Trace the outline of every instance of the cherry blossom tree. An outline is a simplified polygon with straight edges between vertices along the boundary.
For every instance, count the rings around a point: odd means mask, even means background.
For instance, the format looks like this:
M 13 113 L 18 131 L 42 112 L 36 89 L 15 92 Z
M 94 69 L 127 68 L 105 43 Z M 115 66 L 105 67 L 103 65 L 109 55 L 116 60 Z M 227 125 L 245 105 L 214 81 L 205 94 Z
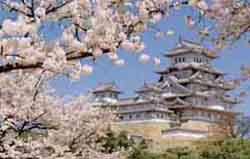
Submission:
M 2 119 L 1 126 L 1 150 L 0 154 L 1 158 L 89 158 L 119 158 L 118 154 L 102 154 L 99 149 L 96 139 L 104 134 L 112 121 L 113 117 L 110 112 L 96 110 L 89 107 L 85 96 L 81 97 L 73 102 L 66 104 L 56 97 L 48 86 L 48 80 L 58 74 L 63 74 L 78 80 L 81 74 L 88 75 L 92 73 L 93 67 L 86 64 L 82 64 L 80 60 L 86 58 L 91 58 L 95 60 L 104 54 L 106 54 L 114 64 L 120 66 L 125 64 L 125 61 L 118 56 L 117 49 L 122 48 L 127 51 L 136 53 L 143 52 L 145 47 L 143 42 L 140 37 L 140 33 L 146 31 L 150 23 L 155 23 L 161 20 L 168 13 L 170 1 L 164 0 L 159 1 L 149 0 L 142 1 L 116 0 L 48 0 L 44 1 L 32 0 L 1 0 L 0 5 L 1 11 L 6 15 L 1 23 L 0 32 L 0 61 L 1 96 L 0 103 L 1 111 L 0 115 Z M 62 27 L 61 34 L 53 41 L 46 40 L 40 30 L 50 22 L 54 22 Z M 143 64 L 151 59 L 147 54 L 143 54 L 139 59 Z M 160 62 L 158 58 L 153 59 L 158 66 Z
M 4 18 L 0 23 L 0 71 L 1 87 L 0 92 L 1 96 L 0 103 L 1 110 L 0 114 L 1 118 L 0 153 L 1 158 L 73 158 L 98 158 L 119 158 L 119 152 L 111 154 L 104 154 L 99 151 L 100 147 L 95 141 L 100 137 L 104 135 L 114 118 L 111 112 L 90 108 L 87 99 L 86 95 L 73 100 L 75 101 L 65 104 L 61 99 L 55 96 L 52 90 L 48 85 L 48 81 L 55 76 L 59 74 L 63 74 L 73 79 L 79 79 L 81 75 L 87 75 L 91 74 L 93 70 L 93 66 L 81 63 L 81 59 L 92 58 L 95 62 L 100 56 L 107 55 L 114 65 L 123 66 L 126 62 L 118 56 L 117 51 L 120 47 L 128 52 L 140 53 L 144 51 L 145 46 L 139 35 L 148 29 L 150 25 L 158 22 L 169 13 L 170 8 L 178 7 L 180 3 L 171 4 L 168 0 L 60 0 L 0 0 L 0 8 Z M 62 33 L 53 40 L 48 41 L 43 35 L 41 30 L 49 23 L 55 23 L 62 28 Z M 145 53 L 140 56 L 140 63 L 147 63 L 151 58 Z M 152 58 L 157 66 L 161 63 L 158 57 Z
M 3 20 L 0 32 L 1 62 L 0 73 L 21 69 L 45 69 L 55 73 L 63 73 L 68 74 L 74 78 L 79 78 L 79 74 L 89 74 L 93 71 L 92 66 L 87 65 L 82 66 L 78 60 L 89 57 L 96 59 L 103 54 L 107 55 L 115 65 L 122 65 L 126 62 L 117 55 L 117 49 L 122 48 L 130 52 L 142 52 L 145 46 L 139 35 L 149 28 L 149 24 L 156 23 L 161 20 L 164 16 L 168 15 L 170 8 L 178 7 L 181 3 L 180 2 L 172 4 L 167 0 L 134 0 L 64 0 L 60 1 L 56 0 L 48 0 L 44 1 L 32 0 L 1 0 L 0 5 L 1 9 L 5 12 L 15 14 L 14 18 L 8 17 Z M 47 22 L 55 22 L 63 28 L 62 33 L 56 40 L 49 44 L 41 35 L 39 31 Z
M 250 6 L 248 1 L 240 0 L 210 0 L 212 1 L 204 0 L 191 0 L 188 2 L 198 10 L 200 14 L 199 18 L 196 18 L 189 16 L 186 17 L 186 22 L 189 27 L 199 26 L 199 32 L 201 36 L 205 37 L 209 37 L 216 46 L 221 49 L 231 44 L 241 38 L 246 38 L 247 42 L 249 40 L 247 36 L 250 30 L 249 15 L 250 12 L 249 7 Z M 206 21 L 206 24 L 204 25 L 203 21 Z M 202 23 L 202 25 L 198 24 Z
M 82 60 L 88 58 L 96 60 L 101 56 L 107 56 L 114 65 L 121 66 L 127 62 L 118 56 L 117 49 L 123 49 L 127 52 L 135 53 L 142 53 L 139 57 L 139 62 L 144 64 L 152 60 L 156 65 L 160 65 L 160 59 L 156 57 L 151 57 L 143 51 L 146 47 L 140 35 L 146 31 L 150 30 L 152 26 L 168 16 L 171 10 L 178 9 L 184 5 L 196 8 L 205 18 L 213 20 L 216 24 L 216 30 L 220 33 L 217 39 L 218 45 L 223 45 L 227 38 L 239 38 L 249 31 L 248 16 L 248 4 L 229 0 L 215 0 L 210 4 L 203 0 L 176 1 L 166 0 L 42 0 L 0 0 L 0 16 L 4 18 L 0 22 L 0 79 L 1 83 L 0 92 L 0 117 L 2 118 L 0 140 L 0 158 L 73 158 L 91 158 L 119 158 L 119 153 L 105 155 L 99 151 L 99 145 L 95 142 L 99 136 L 103 136 L 114 119 L 111 112 L 103 111 L 89 107 L 86 96 L 82 96 L 70 103 L 65 104 L 62 100 L 54 95 L 53 89 L 48 86 L 48 81 L 59 73 L 77 80 L 82 75 L 89 75 L 95 70 L 91 64 L 83 64 Z M 60 27 L 61 33 L 55 36 L 53 40 L 49 40 L 44 37 L 42 29 L 52 22 Z M 186 16 L 186 20 L 188 27 L 192 27 L 198 23 L 190 16 Z M 202 36 L 210 36 L 210 28 L 205 27 L 200 32 Z M 168 30 L 165 35 L 173 35 L 174 31 Z M 157 32 L 157 37 L 162 37 L 162 32 Z
M 167 0 L 83 0 L 49 0 L 45 1 L 31 0 L 1 0 L 0 5 L 1 9 L 7 14 L 2 23 L 0 33 L 0 48 L 1 62 L 0 73 L 21 69 L 45 69 L 55 73 L 63 73 L 77 79 L 82 74 L 90 75 L 94 69 L 89 65 L 82 65 L 79 60 L 90 57 L 95 60 L 105 53 L 115 65 L 124 65 L 125 61 L 118 56 L 117 51 L 120 48 L 124 49 L 129 52 L 139 53 L 144 51 L 145 45 L 141 39 L 140 34 L 145 31 L 150 30 L 151 25 L 158 22 L 169 14 L 171 10 L 179 8 L 184 5 L 196 8 L 203 18 L 213 21 L 199 31 L 202 36 L 207 36 L 212 35 L 212 29 L 218 33 L 218 37 L 213 39 L 218 47 L 223 47 L 229 38 L 231 40 L 237 39 L 249 31 L 248 18 L 248 6 L 247 2 L 230 0 L 214 0 L 210 2 L 203 0 L 173 1 Z M 40 29 L 45 26 L 49 22 L 54 22 L 61 26 L 63 32 L 52 42 L 46 41 L 41 34 Z M 199 19 L 195 19 L 187 15 L 186 18 L 187 25 L 190 27 L 199 23 Z M 149 56 L 145 54 L 140 56 L 139 61 L 143 63 L 149 60 Z M 172 35 L 173 31 L 168 31 L 167 34 Z M 158 58 L 155 62 L 159 64 Z M 157 36 L 161 36 L 159 32 Z
M 83 95 L 75 99 L 68 103 L 63 102 L 60 98 L 56 97 L 53 89 L 48 87 L 46 81 L 48 80 L 46 74 L 43 72 L 37 72 L 23 73 L 22 71 L 6 74 L 1 74 L 0 78 L 3 84 L 1 88 L 1 97 L 0 104 L 1 110 L 0 115 L 1 119 L 0 136 L 0 158 L 11 158 L 15 159 L 24 158 L 44 158 L 48 159 L 65 158 L 105 158 L 119 158 L 119 153 L 105 154 L 101 153 L 101 148 L 96 141 L 101 137 L 105 136 L 105 132 L 110 128 L 110 125 L 115 118 L 109 110 L 101 111 L 90 106 L 88 102 L 88 95 Z

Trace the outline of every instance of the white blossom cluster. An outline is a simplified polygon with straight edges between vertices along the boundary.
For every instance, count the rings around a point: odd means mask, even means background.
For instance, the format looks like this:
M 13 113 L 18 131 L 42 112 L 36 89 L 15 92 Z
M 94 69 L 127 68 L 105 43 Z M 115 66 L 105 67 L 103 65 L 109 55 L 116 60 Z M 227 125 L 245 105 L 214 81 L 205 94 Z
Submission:
M 81 96 L 76 98 L 70 102 L 66 103 L 62 102 L 62 99 L 55 96 L 54 91 L 49 88 L 46 83 L 46 74 L 43 76 L 35 76 L 42 73 L 38 72 L 25 73 L 21 71 L 19 72 L 6 75 L 0 75 L 0 79 L 3 84 L 0 90 L 1 97 L 0 102 L 0 124 L 1 122 L 0 131 L 1 140 L 0 149 L 1 149 L 0 158 L 11 158 L 15 159 L 24 158 L 66 159 L 71 158 L 79 159 L 83 158 L 110 159 L 119 159 L 119 152 L 112 154 L 105 154 L 101 152 L 97 142 L 97 139 L 105 135 L 106 130 L 110 127 L 111 122 L 115 119 L 111 111 L 101 111 L 92 107 L 88 103 L 88 95 Z
M 113 64 L 120 66 L 124 65 L 125 61 L 118 56 L 117 49 L 122 48 L 129 52 L 134 52 L 139 53 L 144 51 L 145 45 L 140 37 L 140 33 L 146 31 L 151 23 L 159 22 L 168 12 L 171 1 L 167 0 L 86 0 L 47 0 L 43 1 L 37 0 L 18 0 L 14 1 L 10 0 L 4 0 L 0 2 L 0 7 L 7 13 L 11 11 L 16 13 L 16 19 L 10 16 L 6 16 L 2 23 L 2 27 L 0 30 L 1 63 L 29 67 L 27 66 L 42 68 L 55 73 L 64 73 L 69 74 L 69 68 L 75 68 L 73 63 L 76 62 L 78 64 L 80 59 L 90 56 L 95 59 L 107 53 Z M 46 26 L 47 22 L 54 22 L 63 26 L 62 30 L 62 34 L 49 44 L 43 37 L 40 32 L 41 27 Z M 86 68 L 86 64 L 82 69 L 80 75 L 90 75 L 94 69 L 90 65 Z M 70 77 L 76 78 L 79 74 L 79 70 L 72 71 Z M 20 69 L 17 67 L 13 66 L 13 69 Z M 72 76 L 72 72 L 77 74 Z
M 195 19 L 189 15 L 186 18 L 186 24 L 190 27 L 197 26 L 199 34 L 206 39 L 211 39 L 217 49 L 222 49 L 226 47 L 241 38 L 245 35 L 250 31 L 249 20 L 250 6 L 247 1 L 236 0 L 214 0 L 210 1 L 206 0 L 189 0 L 189 5 L 196 8 L 204 18 L 202 19 L 210 21 L 205 25 L 199 25 L 200 21 Z
M 149 63 L 151 61 L 158 67 L 162 61 L 157 57 L 151 57 L 149 53 L 145 53 L 146 46 L 141 37 L 141 33 L 152 29 L 152 25 L 156 24 L 168 15 L 171 9 L 180 9 L 182 4 L 186 4 L 199 10 L 200 14 L 215 21 L 222 42 L 232 37 L 238 39 L 245 33 L 250 31 L 249 20 L 249 4 L 245 4 L 241 1 L 227 0 L 213 0 L 209 2 L 205 0 L 189 0 L 185 1 L 173 0 L 0 0 L 1 16 L 4 15 L 0 22 L 0 79 L 1 83 L 0 92 L 0 158 L 9 158 L 18 159 L 22 158 L 63 159 L 120 159 L 120 152 L 109 154 L 100 153 L 99 146 L 96 141 L 99 137 L 103 136 L 114 119 L 111 112 L 90 108 L 85 96 L 82 96 L 70 103 L 66 104 L 59 99 L 47 84 L 49 80 L 59 73 L 76 80 L 80 79 L 81 75 L 90 75 L 94 70 L 93 65 L 83 63 L 81 59 L 90 58 L 94 61 L 105 54 L 115 66 L 124 66 L 127 62 L 117 54 L 118 49 L 123 49 L 127 52 L 138 54 L 138 61 L 143 64 Z M 46 39 L 41 30 L 49 23 L 60 25 L 61 33 L 52 40 Z M 175 30 L 169 30 L 165 32 L 157 31 L 156 37 L 171 36 L 175 34 Z M 192 28 L 198 23 L 189 15 L 184 15 L 188 26 Z M 206 27 L 199 32 L 203 36 L 210 36 L 210 29 Z M 249 77 L 249 71 L 245 70 L 245 74 Z
M 149 24 L 158 22 L 167 15 L 169 0 L 59 0 L 0 0 L 0 9 L 6 15 L 0 23 L 0 77 L 1 83 L 0 96 L 0 114 L 1 122 L 0 133 L 1 139 L 0 150 L 0 158 L 30 158 L 61 159 L 65 158 L 78 159 L 116 159 L 120 158 L 120 153 L 108 154 L 104 154 L 99 151 L 99 146 L 95 143 L 99 137 L 103 136 L 114 118 L 111 112 L 96 110 L 88 107 L 88 103 L 85 97 L 80 97 L 71 103 L 65 104 L 62 99 L 55 96 L 53 91 L 47 86 L 49 80 L 58 74 L 63 74 L 73 79 L 77 80 L 83 75 L 89 75 L 94 71 L 92 65 L 84 63 L 80 60 L 88 57 L 94 60 L 105 54 L 114 65 L 121 66 L 125 65 L 126 61 L 120 58 L 116 51 L 121 48 L 127 52 L 136 53 L 144 52 L 145 45 L 140 36 L 140 34 L 148 29 Z M 62 29 L 60 34 L 53 40 L 46 39 L 41 31 L 49 23 L 55 23 Z M 160 64 L 160 59 L 151 57 L 148 54 L 142 53 L 139 58 L 140 63 L 147 63 L 151 58 L 157 66 Z

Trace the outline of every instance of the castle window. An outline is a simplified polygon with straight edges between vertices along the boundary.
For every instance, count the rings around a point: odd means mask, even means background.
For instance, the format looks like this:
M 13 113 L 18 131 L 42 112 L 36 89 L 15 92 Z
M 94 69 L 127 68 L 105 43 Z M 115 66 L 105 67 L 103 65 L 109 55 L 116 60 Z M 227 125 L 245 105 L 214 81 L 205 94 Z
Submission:
M 130 119 L 134 118 L 133 117 L 130 113 L 129 118 Z
M 124 117 L 123 116 L 119 116 L 120 120 L 124 120 Z
M 140 114 L 136 114 L 136 117 L 137 119 L 140 118 Z
M 160 114 L 157 113 L 156 116 L 158 118 L 160 118 Z
M 208 118 L 211 119 L 212 119 L 212 116 L 209 112 L 208 114 Z
M 107 97 L 112 97 L 112 93 L 108 92 L 107 93 Z
M 164 114 L 161 114 L 161 118 L 164 118 Z

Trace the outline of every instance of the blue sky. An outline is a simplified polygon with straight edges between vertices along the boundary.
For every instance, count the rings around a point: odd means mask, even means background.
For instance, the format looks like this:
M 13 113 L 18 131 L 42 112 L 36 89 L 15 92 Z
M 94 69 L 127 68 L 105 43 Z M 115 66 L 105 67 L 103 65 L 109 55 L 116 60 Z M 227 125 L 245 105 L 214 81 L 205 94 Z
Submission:
M 59 77 L 52 83 L 57 90 L 58 93 L 62 95 L 72 96 L 76 96 L 94 87 L 101 82 L 110 82 L 115 81 L 121 90 L 124 92 L 122 96 L 126 97 L 134 94 L 133 91 L 143 85 L 144 81 L 149 82 L 154 82 L 158 80 L 159 76 L 153 72 L 158 69 L 151 63 L 143 65 L 138 62 L 138 55 L 123 52 L 121 49 L 119 52 L 120 56 L 126 60 L 127 64 L 123 67 L 119 67 L 113 66 L 109 60 L 104 57 L 99 59 L 94 65 L 94 72 L 91 76 L 87 77 L 82 77 L 80 81 L 73 82 L 65 78 Z M 193 14 L 193 11 L 187 8 L 186 8 L 181 11 L 176 12 L 172 14 L 163 21 L 156 26 L 162 30 L 167 30 L 172 29 L 176 31 L 176 35 L 160 39 L 155 39 L 153 32 L 147 32 L 143 34 L 143 38 L 146 43 L 146 50 L 145 52 L 153 56 L 157 56 L 161 58 L 162 62 L 160 68 L 166 68 L 169 64 L 167 59 L 163 57 L 163 54 L 167 53 L 167 50 L 174 48 L 180 35 L 184 39 L 190 40 L 198 42 L 199 40 L 196 33 L 191 31 L 185 26 L 184 15 Z M 237 42 L 230 48 L 224 50 L 218 55 L 221 57 L 214 61 L 214 66 L 219 69 L 227 73 L 229 77 L 236 77 L 240 75 L 240 67 L 242 64 L 250 66 L 250 55 L 249 50 L 250 46 L 244 41 L 242 40 Z M 250 109 L 246 106 L 250 104 L 249 98 L 243 102 L 241 107 L 245 112 L 250 113 Z M 91 62 L 86 60 L 85 62 Z
M 138 62 L 138 55 L 127 53 L 120 49 L 119 55 L 126 60 L 126 65 L 122 67 L 113 66 L 109 60 L 105 57 L 98 59 L 94 66 L 94 72 L 91 76 L 85 77 L 83 75 L 80 81 L 74 82 L 64 77 L 59 76 L 55 80 L 51 82 L 52 86 L 56 89 L 57 93 L 62 96 L 76 96 L 89 90 L 101 82 L 110 82 L 115 81 L 121 90 L 124 92 L 122 96 L 126 97 L 133 95 L 133 91 L 143 85 L 144 81 L 149 82 L 154 82 L 158 80 L 159 76 L 153 72 L 157 70 L 152 63 L 143 65 Z M 160 68 L 164 68 L 169 65 L 168 60 L 162 56 L 170 49 L 174 48 L 178 40 L 179 36 L 181 36 L 185 39 L 198 42 L 199 40 L 196 33 L 192 32 L 185 26 L 184 15 L 193 15 L 194 13 L 190 8 L 185 8 L 180 11 L 176 11 L 156 26 L 164 31 L 171 29 L 175 30 L 176 34 L 175 36 L 168 37 L 160 39 L 155 39 L 153 32 L 147 32 L 143 34 L 143 38 L 146 43 L 146 50 L 145 52 L 153 56 L 158 56 L 163 60 Z M 240 66 L 243 64 L 250 66 L 250 55 L 249 51 L 250 45 L 242 40 L 237 42 L 230 48 L 224 49 L 219 55 L 221 57 L 214 61 L 214 66 L 219 69 L 227 73 L 232 77 L 237 77 L 240 73 Z M 48 25 L 43 31 L 47 37 L 47 38 L 52 39 L 61 33 L 57 25 Z M 249 114 L 250 110 L 246 105 L 250 105 L 250 99 L 249 97 L 241 104 L 243 110 Z M 3 20 L 4 14 L 0 12 L 0 21 Z M 86 63 L 92 63 L 92 60 L 85 60 Z

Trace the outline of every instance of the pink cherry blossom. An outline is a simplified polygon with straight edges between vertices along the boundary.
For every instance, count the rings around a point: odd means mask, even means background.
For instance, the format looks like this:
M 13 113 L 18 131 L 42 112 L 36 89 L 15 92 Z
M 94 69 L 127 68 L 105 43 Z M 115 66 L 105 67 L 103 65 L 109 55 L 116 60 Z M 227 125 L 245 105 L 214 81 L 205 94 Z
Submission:
M 88 75 L 92 74 L 93 70 L 93 67 L 89 65 L 86 64 L 82 66 L 82 71 L 83 75 Z
M 156 57 L 154 57 L 154 63 L 157 67 L 158 66 L 162 63 L 161 62 L 160 58 Z
M 198 8 L 205 11 L 209 9 L 208 4 L 203 0 L 200 1 L 196 4 Z
M 144 53 L 140 55 L 138 60 L 139 60 L 140 63 L 145 64 L 149 62 L 150 60 L 150 56 L 147 54 Z
M 186 20 L 186 23 L 188 27 L 193 27 L 195 24 L 195 22 L 191 16 L 187 16 L 185 20 Z
M 153 15 L 153 18 L 155 22 L 159 22 L 162 18 L 162 13 L 157 13 Z

